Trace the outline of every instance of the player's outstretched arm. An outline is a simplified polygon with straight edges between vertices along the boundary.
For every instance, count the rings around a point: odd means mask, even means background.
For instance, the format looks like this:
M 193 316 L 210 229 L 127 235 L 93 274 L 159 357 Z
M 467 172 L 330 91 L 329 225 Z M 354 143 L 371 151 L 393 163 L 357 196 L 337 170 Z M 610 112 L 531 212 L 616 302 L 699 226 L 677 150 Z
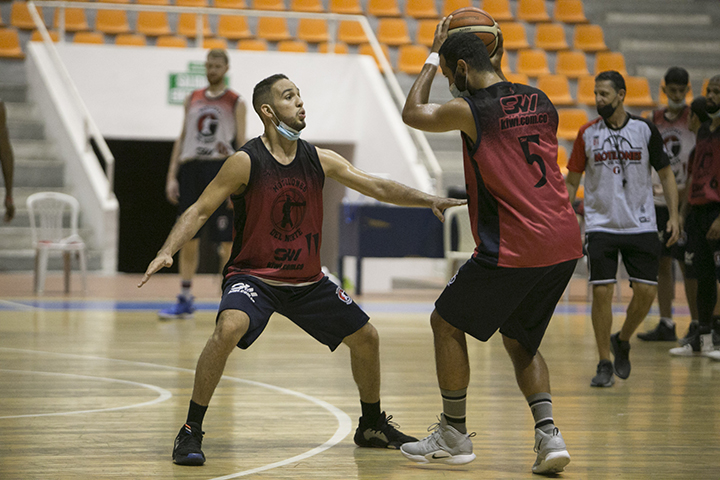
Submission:
M 462 205 L 467 202 L 463 200 L 440 197 L 428 194 L 394 181 L 371 175 L 355 167 L 333 150 L 317 149 L 325 174 L 349 188 L 353 189 L 365 195 L 384 202 L 402 206 L 419 207 L 427 207 L 432 209 L 434 214 L 443 222 L 443 211 L 452 206 Z
M 162 268 L 171 266 L 173 262 L 172 257 L 180 248 L 192 238 L 217 208 L 232 194 L 241 192 L 248 183 L 250 174 L 250 158 L 246 152 L 237 152 L 226 160 L 219 172 L 203 192 L 197 201 L 184 212 L 174 225 L 167 239 L 155 258 L 149 265 L 138 287 L 144 285 L 152 275 Z

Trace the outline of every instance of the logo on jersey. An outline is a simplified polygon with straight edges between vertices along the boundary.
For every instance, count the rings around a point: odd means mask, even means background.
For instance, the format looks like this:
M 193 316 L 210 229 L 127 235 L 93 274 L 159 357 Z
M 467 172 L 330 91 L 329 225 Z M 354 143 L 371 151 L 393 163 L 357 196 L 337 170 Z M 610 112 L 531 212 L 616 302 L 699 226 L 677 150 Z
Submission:
M 336 293 L 337 295 L 340 300 L 344 303 L 348 305 L 350 305 L 351 304 L 353 300 L 352 299 L 342 288 L 338 287 L 337 286 Z
M 625 166 L 633 164 L 640 164 L 642 157 L 642 149 L 633 147 L 627 139 L 619 135 L 612 135 L 605 139 L 599 148 L 594 149 L 594 164 L 608 167 L 618 174 L 622 171 L 621 166 Z
M 255 304 L 255 299 L 258 295 L 251 286 L 245 283 L 241 282 L 240 283 L 234 284 L 228 292 L 228 294 L 241 293 L 245 295 Z
M 273 237 L 287 242 L 292 241 L 298 238 L 302 235 L 301 226 L 307 210 L 307 204 L 305 196 L 302 190 L 294 186 L 286 186 L 278 190 L 278 194 L 273 201 L 271 209 L 271 220 L 274 227 L 271 233 Z
M 537 110 L 538 98 L 538 94 L 533 94 L 529 95 L 515 95 L 501 98 L 500 101 L 503 111 L 506 116 L 500 119 L 500 129 L 503 130 L 519 127 L 544 123 L 548 123 L 548 115 L 545 113 L 533 113 Z
M 675 159 L 680 155 L 682 148 L 682 144 L 681 140 L 678 135 L 675 131 L 670 131 L 665 133 L 663 137 L 664 145 L 664 149 L 671 161 Z
M 219 116 L 217 111 L 213 110 L 205 110 L 199 117 L 197 123 L 198 139 L 205 141 L 209 141 L 215 136 L 219 122 Z

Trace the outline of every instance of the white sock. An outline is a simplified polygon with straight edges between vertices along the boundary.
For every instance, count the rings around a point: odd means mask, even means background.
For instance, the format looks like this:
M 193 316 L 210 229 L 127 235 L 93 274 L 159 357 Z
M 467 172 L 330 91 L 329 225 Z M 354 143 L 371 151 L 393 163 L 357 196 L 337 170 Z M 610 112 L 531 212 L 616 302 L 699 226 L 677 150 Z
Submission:
M 666 326 L 671 328 L 675 326 L 675 323 L 672 318 L 668 317 L 662 317 L 661 316 L 660 321 L 666 325 Z

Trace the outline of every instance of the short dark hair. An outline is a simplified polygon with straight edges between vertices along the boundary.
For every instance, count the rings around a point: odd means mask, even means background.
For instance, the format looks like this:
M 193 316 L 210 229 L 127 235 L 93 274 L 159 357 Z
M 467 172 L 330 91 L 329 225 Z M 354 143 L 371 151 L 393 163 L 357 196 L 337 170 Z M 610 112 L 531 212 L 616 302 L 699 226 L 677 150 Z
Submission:
M 710 118 L 706 110 L 707 102 L 705 97 L 700 96 L 695 98 L 692 102 L 690 106 L 691 110 L 699 119 L 701 123 L 707 122 Z
M 689 76 L 688 71 L 681 67 L 672 67 L 665 73 L 664 79 L 665 85 L 674 84 L 686 86 L 689 82 Z
M 270 103 L 271 99 L 271 90 L 274 84 L 283 79 L 289 79 L 285 74 L 274 74 L 264 79 L 254 86 L 252 101 L 253 107 L 257 114 L 260 115 L 260 107 L 264 104 Z
M 447 67 L 454 72 L 457 67 L 457 62 L 461 59 L 465 61 L 472 69 L 479 71 L 494 71 L 485 45 L 483 41 L 473 33 L 459 33 L 457 34 L 449 35 L 441 47 L 438 53 L 444 57 Z
M 612 82 L 613 86 L 616 91 L 622 90 L 626 90 L 626 86 L 624 78 L 619 72 L 612 70 L 608 71 L 604 71 L 598 74 L 595 79 L 595 82 L 604 81 L 608 81 Z
M 229 65 L 229 58 L 227 53 L 226 50 L 222 49 L 212 49 L 208 52 L 207 57 L 207 59 L 214 58 L 221 58 L 225 61 L 226 65 Z

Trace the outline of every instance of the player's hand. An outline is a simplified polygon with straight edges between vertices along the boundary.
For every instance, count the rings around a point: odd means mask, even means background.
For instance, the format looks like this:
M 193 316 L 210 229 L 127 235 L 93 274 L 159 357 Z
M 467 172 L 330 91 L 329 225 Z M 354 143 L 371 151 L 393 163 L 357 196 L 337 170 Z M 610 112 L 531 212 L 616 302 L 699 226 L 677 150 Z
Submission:
M 431 51 L 437 53 L 444 42 L 447 38 L 448 34 L 447 34 L 449 26 L 452 16 L 448 16 L 443 18 L 436 28 L 434 39 Z
M 492 57 L 490 57 L 491 64 L 493 65 L 494 70 L 500 74 L 502 71 L 501 65 L 502 59 L 504 52 L 504 46 L 503 48 L 504 42 L 503 35 L 499 27 L 498 29 L 498 46 L 495 52 Z
M 669 247 L 677 242 L 680 236 L 680 231 L 679 224 L 677 218 L 673 219 L 672 218 L 667 222 L 666 233 L 668 234 L 669 238 L 666 244 L 667 247 Z
M 142 287 L 149 280 L 150 276 L 157 272 L 162 268 L 167 268 L 173 265 L 173 261 L 172 256 L 166 253 L 158 253 L 157 257 L 150 263 L 145 273 L 142 278 L 141 282 L 138 284 L 138 288 Z
M 10 222 L 14 218 L 15 214 L 15 208 L 12 196 L 10 195 L 6 195 L 5 202 L 5 212 L 4 219 L 5 223 Z
M 467 200 L 463 199 L 447 198 L 439 197 L 435 197 L 435 198 L 431 207 L 433 212 L 438 219 L 442 222 L 444 222 L 444 217 L 443 212 L 448 208 L 454 206 L 458 206 L 467 204 Z
M 706 239 L 711 240 L 716 240 L 720 239 L 720 217 L 718 217 L 711 225 L 706 235 Z
M 179 191 L 179 184 L 176 178 L 169 178 L 166 183 L 166 197 L 169 202 L 174 205 L 178 205 L 180 196 Z

